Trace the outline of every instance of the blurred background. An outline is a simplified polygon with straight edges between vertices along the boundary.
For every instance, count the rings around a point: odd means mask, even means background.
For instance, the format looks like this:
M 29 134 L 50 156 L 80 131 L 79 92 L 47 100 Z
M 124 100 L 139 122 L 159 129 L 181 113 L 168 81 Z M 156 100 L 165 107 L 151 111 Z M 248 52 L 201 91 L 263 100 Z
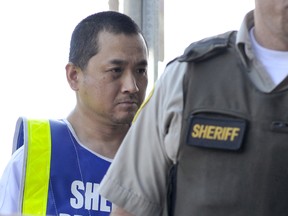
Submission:
M 254 8 L 254 0 L 171 0 L 10 0 L 8 1 L 0 1 L 0 24 L 1 28 L 0 41 L 0 72 L 1 76 L 0 95 L 0 177 L 11 156 L 15 124 L 19 116 L 23 116 L 31 118 L 65 118 L 73 108 L 75 103 L 74 94 L 66 81 L 65 72 L 65 66 L 68 60 L 70 37 L 75 26 L 84 18 L 93 13 L 106 10 L 116 10 L 132 17 L 141 27 L 148 42 L 150 51 L 149 68 L 149 78 L 148 93 L 165 68 L 166 63 L 182 53 L 191 42 L 230 30 L 238 30 L 245 14 Z

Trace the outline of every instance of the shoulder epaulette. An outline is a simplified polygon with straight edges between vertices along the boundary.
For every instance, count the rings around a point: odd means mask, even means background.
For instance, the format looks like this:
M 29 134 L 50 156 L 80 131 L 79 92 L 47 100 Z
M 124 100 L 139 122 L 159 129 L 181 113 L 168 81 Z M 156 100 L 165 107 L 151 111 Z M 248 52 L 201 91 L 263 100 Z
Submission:
M 197 62 L 211 57 L 219 54 L 223 52 L 228 48 L 230 43 L 235 41 L 236 31 L 229 31 L 222 34 L 215 36 L 203 39 L 199 41 L 193 43 L 188 46 L 185 50 L 183 55 L 178 58 L 178 61 L 192 61 Z

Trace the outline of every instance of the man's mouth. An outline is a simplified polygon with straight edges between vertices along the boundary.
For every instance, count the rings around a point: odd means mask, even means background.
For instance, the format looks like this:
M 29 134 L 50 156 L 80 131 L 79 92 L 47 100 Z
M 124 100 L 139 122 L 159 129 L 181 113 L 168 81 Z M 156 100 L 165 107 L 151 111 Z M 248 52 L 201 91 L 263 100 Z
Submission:
M 122 101 L 118 103 L 119 106 L 131 109 L 131 108 L 136 109 L 138 109 L 138 103 L 136 101 L 132 100 L 124 100 L 126 101 Z

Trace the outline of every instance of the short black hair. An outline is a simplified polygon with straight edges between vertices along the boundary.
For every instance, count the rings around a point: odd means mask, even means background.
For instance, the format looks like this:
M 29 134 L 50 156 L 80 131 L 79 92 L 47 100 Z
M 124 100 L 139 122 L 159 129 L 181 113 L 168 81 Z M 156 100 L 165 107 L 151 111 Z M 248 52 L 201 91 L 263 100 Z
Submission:
M 118 34 L 123 33 L 127 35 L 140 34 L 144 37 L 142 32 L 138 25 L 128 16 L 124 14 L 118 12 L 112 11 L 104 11 L 102 12 L 96 13 L 89 16 L 82 20 L 75 28 L 72 34 L 70 44 L 69 61 L 83 70 L 85 69 L 87 65 L 90 58 L 97 54 L 99 50 L 98 37 L 100 32 L 105 31 L 112 33 Z M 147 47 L 146 40 L 145 42 Z

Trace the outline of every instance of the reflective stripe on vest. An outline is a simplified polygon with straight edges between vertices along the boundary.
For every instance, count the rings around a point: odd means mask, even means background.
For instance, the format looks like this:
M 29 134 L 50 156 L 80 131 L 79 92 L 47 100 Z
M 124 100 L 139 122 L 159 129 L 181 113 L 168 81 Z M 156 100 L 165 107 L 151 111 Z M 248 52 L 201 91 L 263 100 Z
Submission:
M 51 145 L 51 140 L 50 127 L 49 120 L 28 120 L 27 125 L 28 123 L 28 148 L 27 152 L 26 173 L 24 187 L 23 204 L 22 209 L 22 213 L 26 215 L 46 215 L 47 204 L 49 183 L 50 171 Z

